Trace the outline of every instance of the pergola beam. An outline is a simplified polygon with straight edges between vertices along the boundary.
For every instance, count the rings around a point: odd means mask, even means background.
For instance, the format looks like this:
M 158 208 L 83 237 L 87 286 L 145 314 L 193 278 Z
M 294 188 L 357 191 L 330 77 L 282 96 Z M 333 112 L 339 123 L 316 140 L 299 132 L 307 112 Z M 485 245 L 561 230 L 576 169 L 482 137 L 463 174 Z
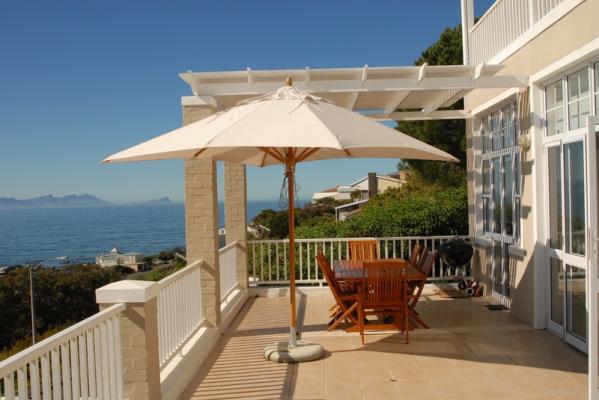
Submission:
M 294 80 L 294 85 L 314 93 L 368 91 L 404 91 L 464 89 L 506 88 L 527 87 L 527 79 L 513 76 L 488 76 L 479 78 L 476 82 L 470 77 L 442 78 L 429 77 L 419 82 L 415 79 L 368 79 L 363 84 L 361 79 L 348 80 L 312 81 L 307 86 L 304 80 Z M 264 82 L 255 82 L 251 84 L 244 82 L 214 83 L 203 83 L 200 79 L 201 94 L 210 96 L 235 95 L 257 95 L 270 92 L 277 89 L 282 85 L 282 81 Z
M 387 116 L 380 114 L 376 114 L 370 115 L 371 118 L 379 120 L 392 120 L 396 121 L 415 120 L 437 120 L 460 119 L 464 119 L 467 117 L 467 113 L 463 110 L 438 110 L 430 113 L 426 113 L 419 111 L 396 111 Z

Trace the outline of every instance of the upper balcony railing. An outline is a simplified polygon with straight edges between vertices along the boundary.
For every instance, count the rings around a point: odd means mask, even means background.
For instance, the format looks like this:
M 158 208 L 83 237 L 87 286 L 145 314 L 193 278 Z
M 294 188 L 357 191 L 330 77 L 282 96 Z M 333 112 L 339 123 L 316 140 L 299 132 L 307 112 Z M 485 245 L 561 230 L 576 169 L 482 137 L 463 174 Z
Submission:
M 568 0 L 497 0 L 469 31 L 470 65 L 488 62 L 530 31 L 540 22 L 563 3 L 568 3 Z

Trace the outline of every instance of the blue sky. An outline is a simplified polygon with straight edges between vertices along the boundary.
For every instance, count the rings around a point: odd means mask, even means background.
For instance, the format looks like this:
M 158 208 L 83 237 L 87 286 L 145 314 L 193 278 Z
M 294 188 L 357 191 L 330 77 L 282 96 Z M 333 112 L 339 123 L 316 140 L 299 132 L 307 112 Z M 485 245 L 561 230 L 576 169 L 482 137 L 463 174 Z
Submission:
M 98 162 L 109 154 L 180 126 L 181 122 L 180 97 L 191 94 L 189 89 L 177 74 L 187 70 L 201 71 L 253 69 L 304 68 L 411 65 L 423 49 L 435 41 L 442 30 L 460 23 L 460 0 L 320 1 L 79 1 L 0 1 L 0 197 L 26 198 L 46 194 L 90 193 L 113 202 L 139 201 L 166 196 L 178 201 L 183 199 L 183 161 L 166 161 L 102 166 Z M 308 162 L 297 169 L 302 198 L 309 198 L 314 191 L 337 184 L 348 184 L 371 171 L 382 173 L 394 171 L 397 160 L 369 160 Z M 277 199 L 282 178 L 282 168 L 272 167 L 261 169 L 249 167 L 248 172 L 248 199 Z

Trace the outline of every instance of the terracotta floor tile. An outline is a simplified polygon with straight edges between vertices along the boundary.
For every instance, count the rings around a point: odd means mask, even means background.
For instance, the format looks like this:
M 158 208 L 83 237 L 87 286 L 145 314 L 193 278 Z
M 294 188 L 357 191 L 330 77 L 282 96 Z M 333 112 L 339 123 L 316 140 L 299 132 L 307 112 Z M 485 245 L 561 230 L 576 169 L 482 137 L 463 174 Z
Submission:
M 418 306 L 422 317 L 433 329 L 417 329 L 410 332 L 410 344 L 405 344 L 403 336 L 396 332 L 368 333 L 364 347 L 358 334 L 345 333 L 342 328 L 328 333 L 324 327 L 329 317 L 326 311 L 332 302 L 330 295 L 298 296 L 299 322 L 302 337 L 321 344 L 327 352 L 324 359 L 309 363 L 292 365 L 272 363 L 263 359 L 262 350 L 266 345 L 288 339 L 288 299 L 276 297 L 250 299 L 186 389 L 182 399 L 302 399 L 351 400 L 355 399 L 442 400 L 563 400 L 586 399 L 586 357 L 547 332 L 533 329 L 510 316 L 509 312 L 491 312 L 484 307 L 485 299 L 441 299 L 425 294 Z

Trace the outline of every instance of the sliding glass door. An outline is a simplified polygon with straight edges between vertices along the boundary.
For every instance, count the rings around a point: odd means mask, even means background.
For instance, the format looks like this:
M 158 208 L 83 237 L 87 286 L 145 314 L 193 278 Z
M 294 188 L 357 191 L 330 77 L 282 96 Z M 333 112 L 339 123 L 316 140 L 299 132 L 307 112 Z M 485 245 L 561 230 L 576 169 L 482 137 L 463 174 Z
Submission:
M 548 220 L 547 234 L 549 247 L 547 264 L 549 280 L 548 284 L 549 328 L 563 337 L 568 342 L 582 350 L 586 349 L 587 329 L 586 288 L 587 276 L 587 260 L 586 225 L 587 227 L 585 139 L 577 135 L 566 139 L 550 141 L 546 148 L 548 196 L 547 200 Z

